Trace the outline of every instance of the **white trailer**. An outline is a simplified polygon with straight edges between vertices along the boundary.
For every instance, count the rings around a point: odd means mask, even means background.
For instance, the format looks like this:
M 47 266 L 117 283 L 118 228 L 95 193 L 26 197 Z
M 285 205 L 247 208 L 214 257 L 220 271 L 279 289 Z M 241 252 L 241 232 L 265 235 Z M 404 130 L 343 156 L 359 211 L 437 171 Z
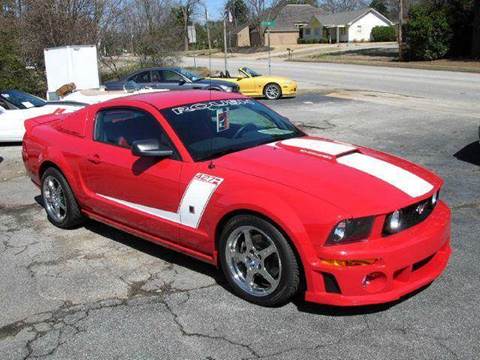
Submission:
M 55 99 L 55 91 L 62 86 L 69 83 L 74 83 L 77 90 L 92 89 L 100 88 L 97 54 L 97 50 L 95 45 L 81 45 L 79 46 L 68 46 L 44 49 L 44 53 L 48 90 L 47 95 L 47 99 Z

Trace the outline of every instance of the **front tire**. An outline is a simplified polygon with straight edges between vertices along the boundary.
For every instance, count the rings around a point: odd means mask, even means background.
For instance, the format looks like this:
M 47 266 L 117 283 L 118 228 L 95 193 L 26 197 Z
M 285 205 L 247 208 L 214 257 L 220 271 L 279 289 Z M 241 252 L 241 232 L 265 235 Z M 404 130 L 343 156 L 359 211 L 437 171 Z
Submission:
M 68 229 L 77 227 L 83 223 L 84 219 L 74 195 L 68 183 L 62 173 L 56 168 L 50 167 L 43 173 L 41 181 L 41 189 L 43 204 L 47 214 L 48 220 L 54 225 L 60 228 Z
M 282 95 L 282 93 L 281 89 L 279 85 L 275 83 L 268 83 L 264 88 L 264 95 L 267 99 L 271 100 L 275 100 L 279 99 Z
M 220 241 L 220 260 L 223 271 L 232 289 L 239 297 L 256 304 L 264 306 L 279 306 L 288 302 L 297 293 L 300 282 L 300 269 L 294 252 L 290 244 L 283 234 L 271 223 L 261 218 L 251 215 L 241 215 L 233 218 L 227 222 L 221 234 Z

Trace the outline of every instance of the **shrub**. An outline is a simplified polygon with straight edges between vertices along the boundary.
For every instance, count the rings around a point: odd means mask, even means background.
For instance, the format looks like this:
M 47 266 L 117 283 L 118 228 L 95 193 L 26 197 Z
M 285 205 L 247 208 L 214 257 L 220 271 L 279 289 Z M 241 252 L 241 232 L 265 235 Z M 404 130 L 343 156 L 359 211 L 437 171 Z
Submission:
M 319 39 L 308 39 L 298 38 L 297 40 L 297 44 L 310 44 L 323 43 L 327 43 L 329 42 L 327 37 L 323 37 Z
M 5 29 L 0 28 L 0 89 L 14 89 L 21 90 L 40 96 L 44 97 L 46 92 L 46 85 L 44 79 L 43 72 L 36 67 L 37 66 L 28 65 L 19 52 L 21 48 L 19 44 L 16 40 L 17 36 L 12 32 L 10 32 Z
M 441 58 L 445 56 L 449 50 L 449 44 L 452 34 L 447 15 L 443 9 L 438 10 L 425 4 L 413 5 L 410 10 L 410 18 L 408 22 L 404 27 L 404 38 L 406 45 L 406 58 L 409 60 L 433 60 Z
M 394 27 L 392 26 L 375 26 L 372 30 L 371 35 L 372 41 L 375 42 L 384 42 L 395 41 L 396 39 L 396 32 Z

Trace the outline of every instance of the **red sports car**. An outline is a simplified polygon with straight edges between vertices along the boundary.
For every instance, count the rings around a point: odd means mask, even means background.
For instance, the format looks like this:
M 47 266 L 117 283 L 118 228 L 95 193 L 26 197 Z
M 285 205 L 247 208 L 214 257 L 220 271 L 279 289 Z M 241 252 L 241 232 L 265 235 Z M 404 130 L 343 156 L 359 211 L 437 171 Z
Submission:
M 34 183 L 40 187 L 48 218 L 56 227 L 67 228 L 78 226 L 88 217 L 221 267 L 234 292 L 245 299 L 268 307 L 287 303 L 298 291 L 304 291 L 306 300 L 325 304 L 358 305 L 392 301 L 433 281 L 446 267 L 450 253 L 450 209 L 438 198 L 443 181 L 430 171 L 399 158 L 366 148 L 306 135 L 285 118 L 258 102 L 238 94 L 201 91 L 171 92 L 132 96 L 92 105 L 74 113 L 44 116 L 27 121 L 23 149 L 23 158 L 26 168 Z

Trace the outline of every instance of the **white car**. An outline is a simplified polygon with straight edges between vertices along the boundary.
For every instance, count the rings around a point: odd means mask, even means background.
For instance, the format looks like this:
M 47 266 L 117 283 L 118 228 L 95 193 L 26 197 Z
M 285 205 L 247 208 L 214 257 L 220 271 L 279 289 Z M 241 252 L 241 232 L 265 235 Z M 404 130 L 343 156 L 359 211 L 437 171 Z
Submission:
M 25 132 L 24 124 L 25 120 L 35 117 L 48 114 L 73 112 L 82 108 L 87 104 L 72 102 L 48 102 L 40 98 L 24 92 L 15 90 L 0 91 L 0 142 L 21 142 Z
M 118 91 L 108 91 L 96 89 L 76 91 L 66 96 L 59 101 L 52 102 L 48 102 L 40 98 L 24 92 L 16 90 L 12 90 L 0 91 L 0 143 L 5 142 L 21 142 L 25 132 L 24 124 L 25 120 L 35 117 L 48 114 L 73 112 L 82 108 L 88 105 L 135 94 L 164 91 L 169 90 L 149 89 L 141 88 L 137 89 Z

